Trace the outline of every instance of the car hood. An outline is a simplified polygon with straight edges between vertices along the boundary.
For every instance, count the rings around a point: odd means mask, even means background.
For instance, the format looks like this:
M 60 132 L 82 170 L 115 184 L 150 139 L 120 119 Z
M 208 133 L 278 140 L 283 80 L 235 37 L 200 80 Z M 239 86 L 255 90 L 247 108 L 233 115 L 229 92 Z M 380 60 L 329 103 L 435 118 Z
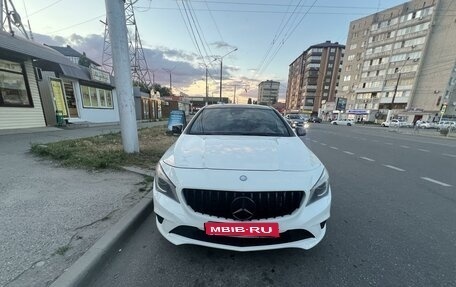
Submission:
M 322 165 L 318 159 L 304 144 L 299 137 L 271 137 L 249 136 L 208 136 L 190 135 L 182 134 L 175 144 L 169 148 L 162 158 L 163 162 L 171 166 L 183 168 L 233 170 L 282 171 L 306 171 L 318 168 Z

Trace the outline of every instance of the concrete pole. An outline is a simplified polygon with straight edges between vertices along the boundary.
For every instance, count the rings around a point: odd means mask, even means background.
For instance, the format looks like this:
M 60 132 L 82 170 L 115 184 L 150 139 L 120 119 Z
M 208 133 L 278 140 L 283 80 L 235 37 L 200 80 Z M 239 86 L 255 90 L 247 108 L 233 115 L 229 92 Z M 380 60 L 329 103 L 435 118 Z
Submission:
M 223 61 L 223 57 L 221 57 L 220 60 L 220 104 L 222 101 L 222 77 Z
M 206 65 L 206 102 L 205 104 L 207 107 L 208 103 L 208 68 Z
M 3 22 L 3 0 L 0 0 L 0 31 L 4 31 Z
M 106 12 L 112 52 L 112 56 L 116 90 L 119 108 L 121 132 L 123 146 L 126 153 L 135 153 L 139 152 L 139 145 L 133 90 L 128 43 L 124 3 L 124 0 L 105 0 Z

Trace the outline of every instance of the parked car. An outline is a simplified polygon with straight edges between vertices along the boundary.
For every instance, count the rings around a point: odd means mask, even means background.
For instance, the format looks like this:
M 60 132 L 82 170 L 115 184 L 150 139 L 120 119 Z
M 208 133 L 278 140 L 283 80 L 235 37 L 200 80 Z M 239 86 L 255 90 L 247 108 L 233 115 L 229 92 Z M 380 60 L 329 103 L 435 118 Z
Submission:
M 440 130 L 440 129 L 445 128 L 451 127 L 452 129 L 456 129 L 456 122 L 450 121 L 442 121 L 437 125 L 437 129 Z
M 307 122 L 307 118 L 304 116 L 300 114 L 287 114 L 285 117 L 289 123 L 293 128 L 298 127 L 303 127 L 305 122 Z
M 310 151 L 299 137 L 305 135 L 305 129 L 298 127 L 295 132 L 278 112 L 271 107 L 256 105 L 224 105 L 207 105 L 193 118 L 172 146 L 165 152 L 156 167 L 153 191 L 154 209 L 157 227 L 162 236 L 175 245 L 192 244 L 237 251 L 251 251 L 284 248 L 310 249 L 320 242 L 326 233 L 326 222 L 330 216 L 331 196 L 328 172 L 319 159 Z
M 351 126 L 355 124 L 354 120 L 348 119 L 343 119 L 339 120 L 335 120 L 331 121 L 331 124 L 334 125 L 342 125 Z
M 308 122 L 317 123 L 321 123 L 322 121 L 322 119 L 318 117 L 314 116 L 312 118 L 311 116 L 308 120 Z
M 406 127 L 412 125 L 404 121 L 396 119 L 391 119 L 393 120 L 383 122 L 381 125 L 381 126 L 386 127 Z
M 421 122 L 418 126 L 419 128 L 428 129 L 437 128 L 437 125 L 435 123 L 427 121 L 425 121 Z

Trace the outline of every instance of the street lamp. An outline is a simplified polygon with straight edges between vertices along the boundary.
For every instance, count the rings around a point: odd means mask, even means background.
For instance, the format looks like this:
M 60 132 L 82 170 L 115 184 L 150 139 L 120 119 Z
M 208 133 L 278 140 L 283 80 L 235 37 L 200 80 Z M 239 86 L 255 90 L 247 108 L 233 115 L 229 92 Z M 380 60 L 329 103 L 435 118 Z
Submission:
M 209 64 L 204 64 L 206 73 L 206 104 L 205 104 L 207 107 L 208 103 L 208 65 L 217 60 L 218 59 L 214 59 L 214 60 L 208 63 Z
M 220 59 L 220 102 L 222 102 L 222 78 L 223 62 L 223 58 L 228 55 L 238 50 L 238 48 L 236 48 L 234 49 L 222 56 L 215 58 L 215 60 L 218 59 Z

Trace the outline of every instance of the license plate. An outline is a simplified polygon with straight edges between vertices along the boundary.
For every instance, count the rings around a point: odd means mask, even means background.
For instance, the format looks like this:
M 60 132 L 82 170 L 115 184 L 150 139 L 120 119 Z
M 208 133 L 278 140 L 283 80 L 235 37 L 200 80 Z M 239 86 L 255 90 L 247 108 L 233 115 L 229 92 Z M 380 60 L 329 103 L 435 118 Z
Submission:
M 204 225 L 206 234 L 216 236 L 227 236 L 250 237 L 279 237 L 279 227 L 278 223 L 252 222 L 206 222 Z

